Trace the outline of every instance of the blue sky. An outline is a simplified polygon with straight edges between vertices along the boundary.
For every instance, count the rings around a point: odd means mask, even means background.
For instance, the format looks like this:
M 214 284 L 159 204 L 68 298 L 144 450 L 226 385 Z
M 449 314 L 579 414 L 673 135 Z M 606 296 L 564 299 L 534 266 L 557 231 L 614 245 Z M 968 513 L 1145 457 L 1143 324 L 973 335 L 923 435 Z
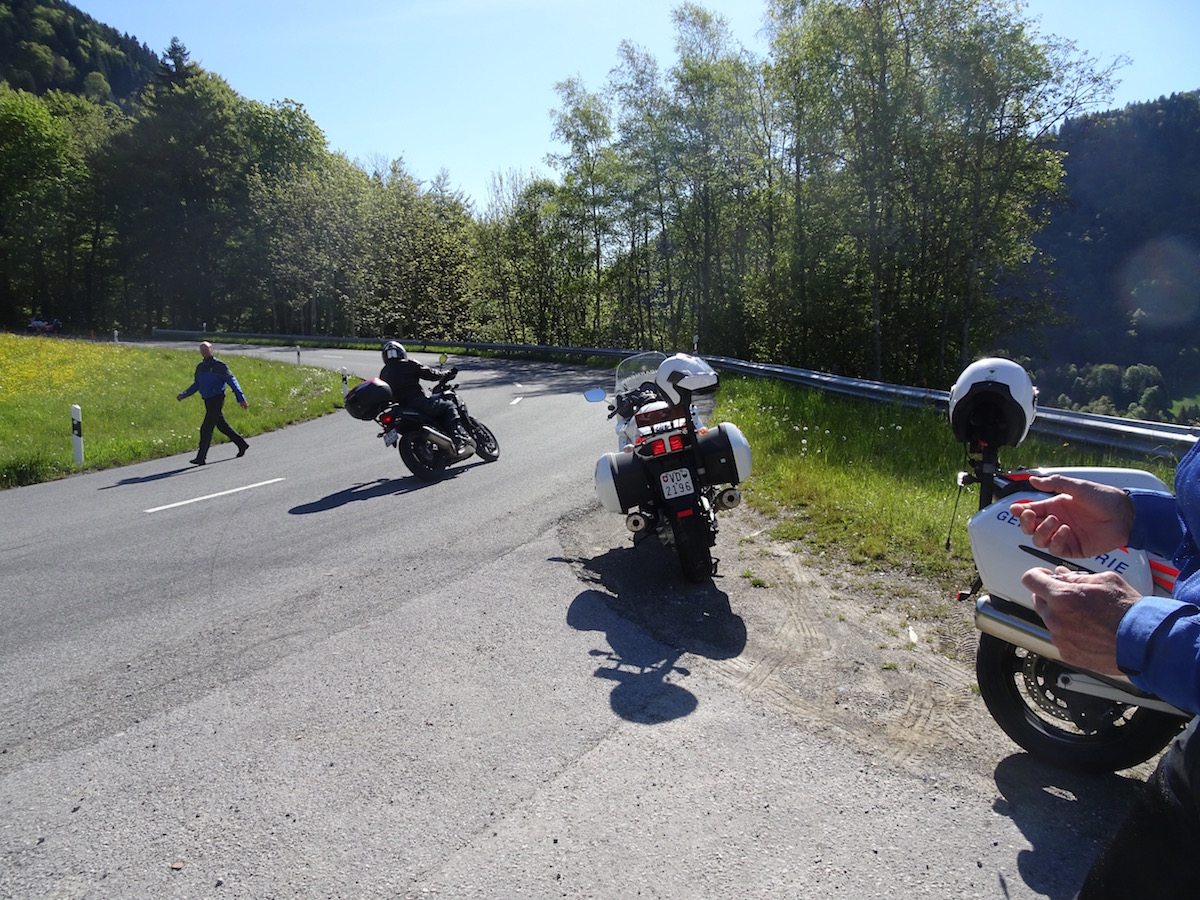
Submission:
M 665 71 L 675 60 L 671 12 L 677 0 L 352 0 L 340 4 L 319 0 L 72 0 L 76 6 L 99 21 L 131 35 L 160 55 L 176 35 L 200 65 L 224 77 L 239 94 L 267 103 L 287 98 L 303 104 L 331 145 L 368 166 L 400 157 L 411 175 L 429 182 L 444 168 L 452 185 L 485 207 L 493 173 L 550 173 L 544 157 L 555 150 L 550 113 L 558 104 L 555 83 L 576 76 L 592 91 L 603 87 L 622 40 L 630 40 L 655 56 Z M 1121 54 L 1130 58 L 1112 103 L 1113 107 L 1200 88 L 1200 56 L 1195 46 L 1200 30 L 1200 2 L 1186 0 L 1030 0 L 1025 14 L 1040 21 L 1040 31 L 1074 40 L 1081 51 L 1106 63 Z M 757 36 L 765 3 L 754 0 L 709 0 L 699 5 L 726 18 L 736 40 L 763 56 L 766 50 Z

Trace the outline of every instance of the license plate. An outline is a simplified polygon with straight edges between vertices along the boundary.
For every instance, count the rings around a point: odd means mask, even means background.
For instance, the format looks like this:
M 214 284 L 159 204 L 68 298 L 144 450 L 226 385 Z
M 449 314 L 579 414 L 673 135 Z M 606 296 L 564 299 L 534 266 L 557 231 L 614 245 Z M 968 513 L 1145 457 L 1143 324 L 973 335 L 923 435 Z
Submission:
M 687 467 L 664 472 L 660 476 L 663 498 L 668 499 L 690 495 L 694 493 L 691 471 Z

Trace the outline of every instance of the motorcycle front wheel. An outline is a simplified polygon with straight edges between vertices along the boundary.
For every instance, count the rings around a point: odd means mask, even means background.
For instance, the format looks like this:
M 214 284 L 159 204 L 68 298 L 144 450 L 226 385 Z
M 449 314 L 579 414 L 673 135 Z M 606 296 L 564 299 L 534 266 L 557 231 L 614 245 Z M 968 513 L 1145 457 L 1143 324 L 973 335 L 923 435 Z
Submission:
M 473 417 L 468 417 L 468 429 L 476 443 L 475 453 L 486 462 L 492 462 L 500 457 L 500 449 L 498 441 L 492 431 L 481 422 Z
M 399 453 L 405 465 L 415 476 L 424 481 L 430 482 L 439 480 L 443 475 L 447 466 L 447 459 L 443 450 L 436 444 L 422 437 L 419 432 L 402 436 L 399 443 Z
M 670 523 L 674 539 L 674 543 L 684 577 L 691 582 L 702 582 L 713 575 L 713 565 L 710 547 L 710 526 L 701 514 L 697 513 L 684 518 L 672 518 Z
M 1001 729 L 1016 743 L 1037 758 L 1062 767 L 1090 771 L 1117 771 L 1137 765 L 1160 753 L 1186 723 L 1184 719 L 1158 711 L 1060 689 L 1057 685 L 1058 675 L 1070 669 L 1057 660 L 1048 659 L 1008 643 L 992 635 L 981 634 L 976 661 L 977 680 L 984 704 Z

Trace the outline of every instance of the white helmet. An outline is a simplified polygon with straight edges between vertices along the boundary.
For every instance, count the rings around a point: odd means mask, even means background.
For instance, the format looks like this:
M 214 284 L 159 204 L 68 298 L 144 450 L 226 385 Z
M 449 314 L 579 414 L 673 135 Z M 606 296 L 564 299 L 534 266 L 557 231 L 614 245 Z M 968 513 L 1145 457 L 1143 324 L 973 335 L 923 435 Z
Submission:
M 1027 436 L 1036 413 L 1037 391 L 1025 369 L 1012 360 L 994 357 L 979 360 L 964 369 L 950 390 L 949 415 L 956 441 L 984 446 L 1019 446 Z
M 714 392 L 718 385 L 718 375 L 709 365 L 699 358 L 685 354 L 678 353 L 663 361 L 658 367 L 654 381 L 672 404 L 680 404 L 683 394 Z
M 407 358 L 407 354 L 405 348 L 397 341 L 392 340 L 385 343 L 382 348 L 382 356 L 385 363 L 392 359 L 398 359 L 402 360 Z

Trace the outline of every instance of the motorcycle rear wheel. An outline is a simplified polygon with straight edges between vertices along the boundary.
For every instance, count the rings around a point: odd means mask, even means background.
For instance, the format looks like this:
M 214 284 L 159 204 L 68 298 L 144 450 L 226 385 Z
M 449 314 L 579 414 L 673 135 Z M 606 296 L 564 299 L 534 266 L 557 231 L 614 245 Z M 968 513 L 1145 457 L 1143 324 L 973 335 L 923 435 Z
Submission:
M 703 582 L 713 575 L 713 563 L 711 554 L 710 529 L 703 516 L 697 513 L 684 518 L 672 518 L 670 523 L 674 539 L 674 543 L 684 577 L 691 582 Z
M 1001 729 L 1016 743 L 1038 759 L 1063 767 L 1087 771 L 1117 771 L 1137 765 L 1159 754 L 1186 723 L 1184 719 L 1158 711 L 1058 689 L 1057 676 L 1069 668 L 1055 660 L 1044 658 L 987 634 L 981 634 L 976 661 L 977 680 L 984 704 Z
M 444 474 L 447 466 L 447 459 L 443 450 L 436 444 L 415 433 L 402 436 L 399 442 L 399 453 L 406 467 L 419 479 L 429 482 L 440 480 Z
M 481 422 L 473 417 L 468 417 L 467 427 L 476 443 L 475 453 L 485 462 L 492 462 L 500 457 L 500 447 L 498 441 L 492 431 Z

